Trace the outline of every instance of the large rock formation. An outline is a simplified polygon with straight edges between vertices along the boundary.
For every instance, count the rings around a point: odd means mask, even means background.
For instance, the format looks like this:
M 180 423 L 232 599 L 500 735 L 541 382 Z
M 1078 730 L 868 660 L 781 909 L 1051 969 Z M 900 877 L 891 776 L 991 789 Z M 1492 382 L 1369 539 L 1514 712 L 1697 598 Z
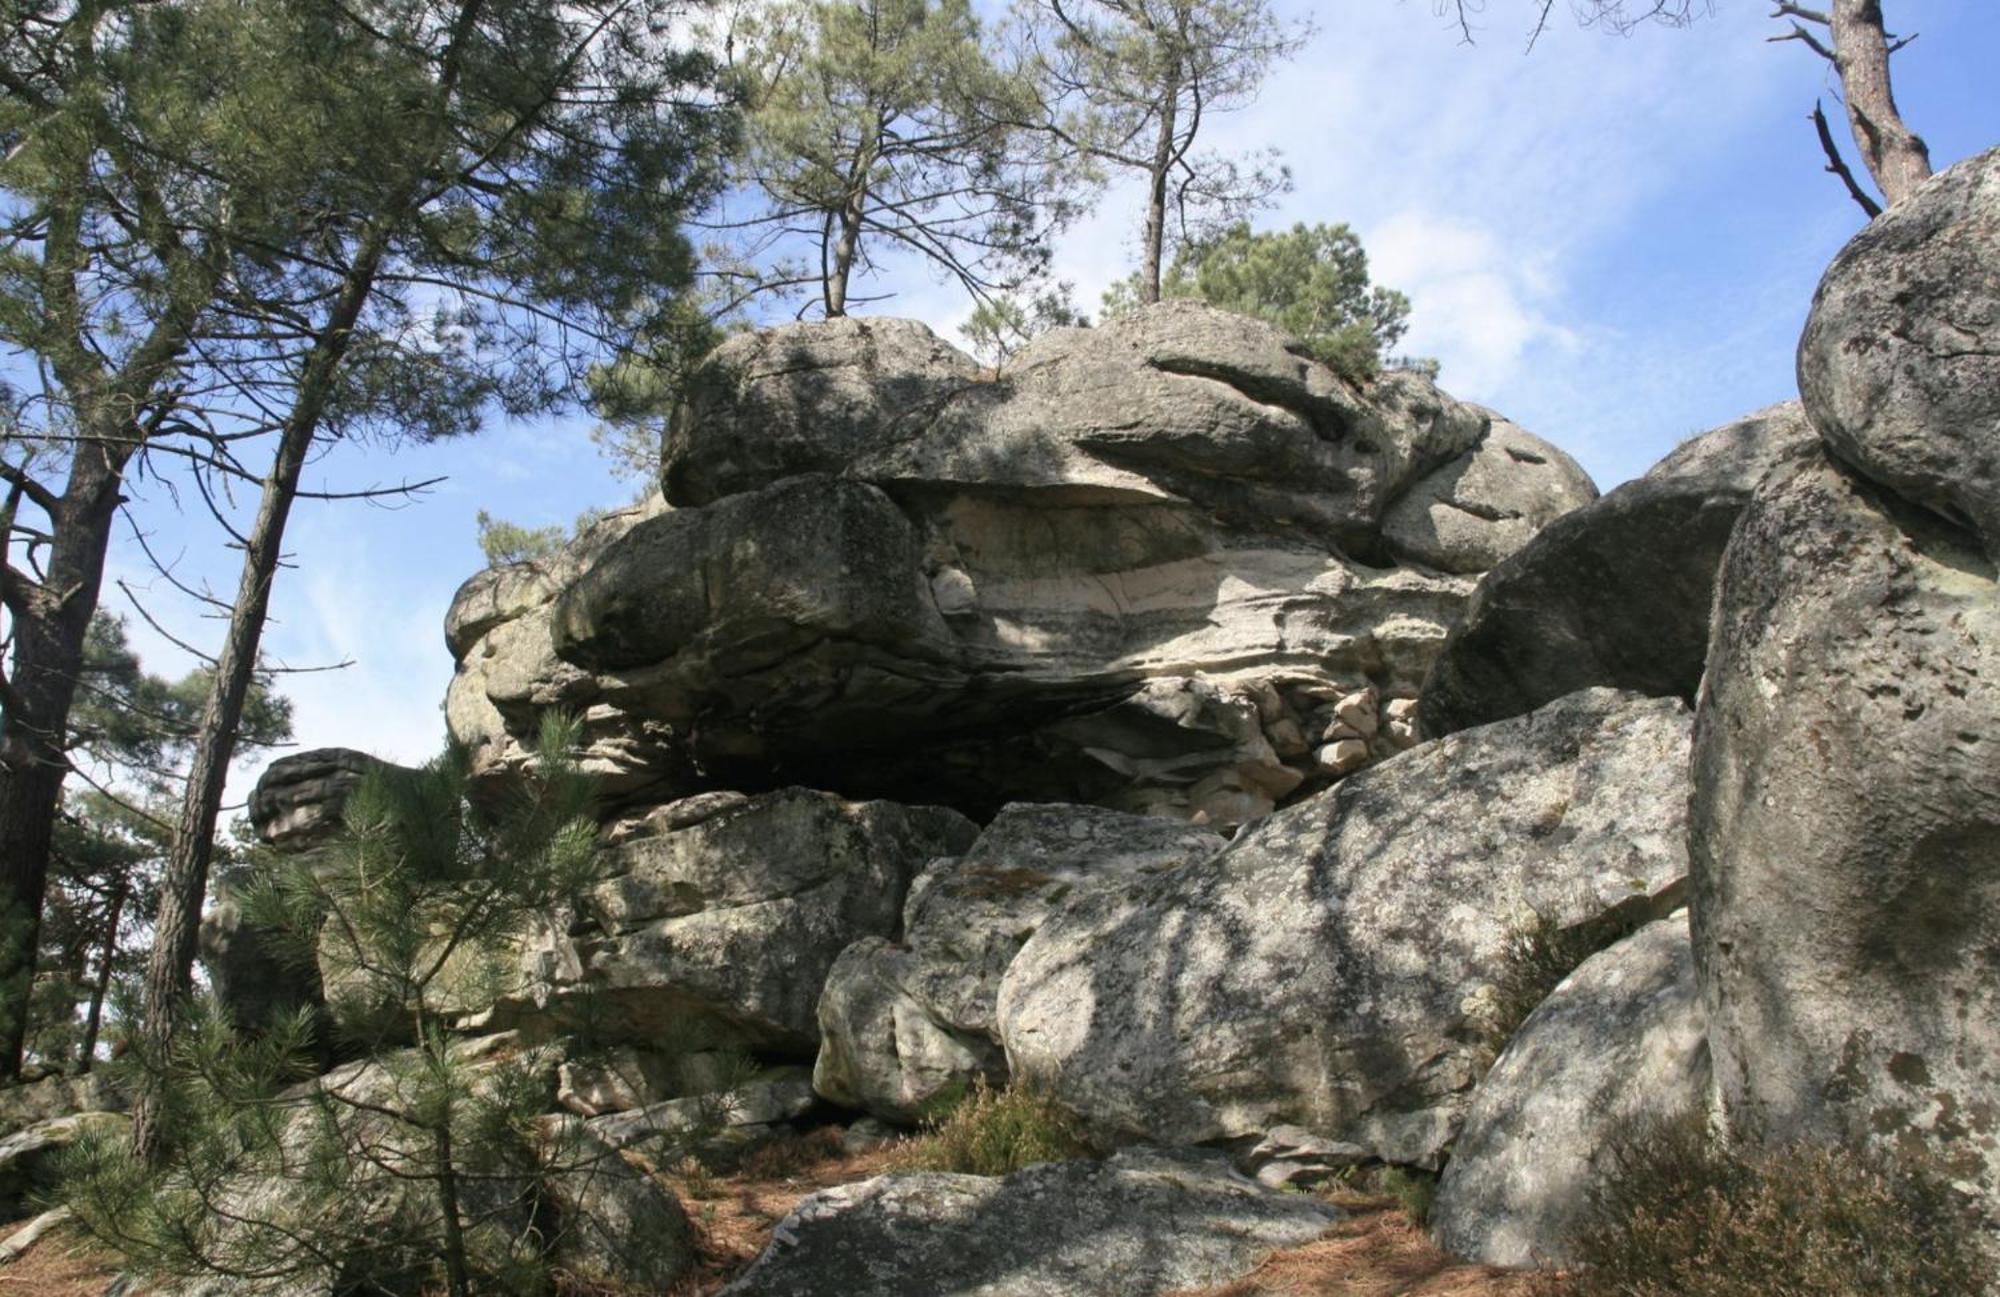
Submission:
M 953 811 L 880 802 L 849 803 L 828 794 L 790 788 L 735 802 L 708 799 L 705 818 L 637 835 L 603 852 L 603 878 L 590 889 L 571 923 L 551 923 L 523 955 L 520 986 L 480 1020 L 495 1027 L 562 1010 L 572 1000 L 592 1015 L 598 1031 L 641 1042 L 673 1039 L 688 1047 L 720 1043 L 810 1058 L 818 1043 L 817 1006 L 826 975 L 841 951 L 864 936 L 897 936 L 909 883 L 930 859 L 963 853 L 976 836 L 975 826 Z
M 1766 482 L 1740 523 L 1725 557 L 1697 729 L 1691 826 L 1693 932 L 1721 1098 L 1739 1133 L 1769 1140 L 1808 1138 L 1934 1158 L 2000 1222 L 2000 767 L 1990 750 L 2000 732 L 2000 576 L 1991 560 L 2000 534 L 2000 358 L 2000 150 L 1946 171 L 1859 234 L 1826 273 L 1799 349 L 1804 406 L 1830 453 Z
M 1703 670 L 1715 575 L 1732 528 L 1755 487 L 1769 472 L 1817 444 L 1798 402 L 1768 408 L 1686 442 L 1647 474 L 1554 522 L 1483 577 L 1423 685 L 1419 709 L 1424 734 L 1435 737 L 1520 714 L 1579 689 L 1602 686 L 1692 700 Z
M 1700 1003 L 1686 915 L 1662 919 L 1588 960 L 1557 987 L 1516 1033 L 1476 1091 L 1428 1217 L 1440 1246 L 1472 1260 L 1514 1267 L 1568 1265 L 1574 1233 L 1588 1221 L 1593 1194 L 1615 1168 L 1607 1155 L 1610 1138 L 1646 1123 L 1705 1107 L 1711 1091 L 1706 1019 Z
M 1042 926 L 1007 970 L 999 1002 L 1000 1029 L 1015 1076 L 1040 1085 L 1109 1135 L 1171 1142 L 1215 1141 L 1293 1123 L 1389 1160 L 1436 1166 L 1486 1061 L 1487 1000 L 1511 932 L 1530 911 L 1572 924 L 1618 909 L 1645 911 L 1671 904 L 1685 871 L 1685 757 L 1690 721 L 1680 702 L 1588 690 L 1529 715 L 1425 745 L 1258 824 L 1212 860 L 1081 898 Z
M 709 787 L 816 786 L 855 796 L 938 802 L 988 816 L 1009 800 L 1079 801 L 1234 826 L 1411 743 L 1410 700 L 1480 568 L 1595 491 L 1561 452 L 1403 372 L 1354 390 L 1268 325 L 1177 302 L 1091 329 L 1046 334 L 994 378 L 912 322 L 848 319 L 742 335 L 721 345 L 694 378 L 666 442 L 664 504 L 603 522 L 557 560 L 481 574 L 460 593 L 449 628 L 459 667 L 448 710 L 453 730 L 502 774 L 546 707 L 581 709 L 611 798 L 642 804 Z
M 1868 226 L 1841 251 L 1819 284 L 1798 352 L 1800 390 L 1816 427 L 1834 456 L 1905 498 L 1975 530 L 1990 556 L 2000 557 L 2000 255 L 2000 148 L 1949 168 Z
M 1822 460 L 1767 485 L 1744 518 L 1723 569 L 1714 645 L 1700 713 L 1692 820 L 1695 931 L 1721 1091 L 1730 1113 L 1767 1136 L 1929 1148 L 2000 1204 L 2000 901 L 2000 765 L 1989 750 L 2000 735 L 2000 585 L 1975 536 Z
M 1138 879 L 1207 858 L 1224 844 L 1215 833 L 1165 820 L 1082 806 L 1017 804 L 1003 810 L 965 855 L 936 862 L 912 885 L 899 944 L 875 937 L 848 947 L 830 973 L 819 1007 L 821 1041 L 814 1084 L 822 1095 L 892 1121 L 908 1123 L 982 1079 L 998 1083 L 1007 1078 L 995 1014 L 1001 979 L 1020 948 L 1055 911 L 1094 889 L 1127 887 Z
M 1251 1271 L 1271 1252 L 1312 1242 L 1341 1217 L 1337 1209 L 1309 1197 L 1279 1193 L 1242 1179 L 1218 1155 L 1134 1150 L 1101 1162 L 1046 1163 L 1002 1178 L 934 1173 L 890 1175 L 807 1197 L 777 1228 L 771 1247 L 723 1293 L 728 1297 L 819 1297 L 831 1293 L 892 1297 L 1150 1297 L 1215 1286 Z

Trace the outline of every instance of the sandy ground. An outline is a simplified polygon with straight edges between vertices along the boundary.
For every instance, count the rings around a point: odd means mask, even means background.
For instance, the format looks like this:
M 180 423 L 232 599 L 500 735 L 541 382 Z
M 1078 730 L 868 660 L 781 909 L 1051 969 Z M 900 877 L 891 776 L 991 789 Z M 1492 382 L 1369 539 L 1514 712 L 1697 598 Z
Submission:
M 1454 1262 L 1437 1251 L 1391 1200 L 1355 1196 L 1337 1200 L 1351 1214 L 1316 1243 L 1274 1255 L 1255 1272 L 1225 1286 L 1175 1297 L 1530 1297 L 1534 1283 L 1526 1277 Z M 850 1155 L 842 1152 L 836 1127 L 760 1148 L 728 1175 L 710 1174 L 691 1164 L 654 1169 L 680 1197 L 696 1230 L 699 1261 L 695 1273 L 668 1297 L 711 1297 L 761 1251 L 775 1225 L 804 1197 L 820 1189 L 866 1179 L 893 1168 L 897 1155 L 891 1148 Z M 100 1297 L 114 1275 L 110 1259 L 65 1229 L 49 1233 L 16 1261 L 0 1267 L 0 1297 Z M 25 1222 L 0 1228 L 2 1237 Z

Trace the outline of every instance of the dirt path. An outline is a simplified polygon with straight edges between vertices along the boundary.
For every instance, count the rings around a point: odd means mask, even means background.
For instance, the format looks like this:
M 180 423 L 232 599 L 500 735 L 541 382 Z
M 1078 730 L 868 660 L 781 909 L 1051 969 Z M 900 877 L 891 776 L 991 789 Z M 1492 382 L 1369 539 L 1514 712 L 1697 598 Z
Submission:
M 1273 1256 L 1254 1273 L 1225 1286 L 1175 1297 L 1531 1297 L 1531 1279 L 1455 1262 L 1437 1251 L 1391 1200 L 1353 1196 L 1339 1201 L 1351 1214 L 1318 1242 Z M 696 1271 L 668 1297 L 711 1297 L 760 1253 L 777 1223 L 804 1197 L 821 1189 L 870 1178 L 893 1168 L 897 1154 L 890 1148 L 849 1155 L 841 1150 L 839 1129 L 831 1128 L 757 1149 L 730 1175 L 713 1174 L 691 1164 L 653 1169 L 680 1197 L 695 1228 L 699 1257 Z M 114 1275 L 112 1260 L 67 1230 L 56 1230 L 0 1271 L 0 1297 L 101 1297 Z M 1 1237 L 26 1222 L 0 1228 Z

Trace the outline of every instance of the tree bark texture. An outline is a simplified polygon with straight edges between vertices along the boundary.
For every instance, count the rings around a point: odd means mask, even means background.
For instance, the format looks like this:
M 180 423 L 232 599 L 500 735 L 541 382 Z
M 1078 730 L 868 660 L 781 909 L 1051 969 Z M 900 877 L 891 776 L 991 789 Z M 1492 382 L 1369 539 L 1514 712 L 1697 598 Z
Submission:
M 1829 16 L 1836 67 L 1842 86 L 1850 127 L 1864 163 L 1889 205 L 1904 199 L 1933 173 L 1926 144 L 1904 122 L 1893 96 L 1889 65 L 1890 52 L 1880 0 L 1832 0 Z

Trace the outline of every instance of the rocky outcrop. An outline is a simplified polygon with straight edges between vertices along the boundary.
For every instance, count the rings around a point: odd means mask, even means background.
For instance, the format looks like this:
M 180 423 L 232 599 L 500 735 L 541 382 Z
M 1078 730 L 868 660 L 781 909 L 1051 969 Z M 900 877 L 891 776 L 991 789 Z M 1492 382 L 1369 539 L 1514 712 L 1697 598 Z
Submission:
M 1439 1244 L 1455 1254 L 1484 1263 L 1515 1267 L 1568 1265 L 1575 1232 L 1588 1222 L 1593 1195 L 1611 1171 L 1608 1142 L 1623 1130 L 1707 1106 L 1711 1083 L 1706 1032 L 1685 913 L 1653 923 L 1587 961 L 1558 986 L 1517 1031 L 1494 1066 L 1478 1085 L 1428 1218 Z
M 198 952 L 216 995 L 238 1028 L 256 1031 L 303 1008 L 323 1009 L 326 994 L 317 970 L 288 951 L 286 939 L 261 930 L 247 921 L 236 899 L 257 866 L 255 861 L 220 872 L 198 931 Z M 347 800 L 373 772 L 400 768 L 360 751 L 325 747 L 278 759 L 262 773 L 248 801 L 249 818 L 259 840 L 280 853 L 316 853 L 343 830 Z
M 986 817 L 1010 800 L 1074 801 L 1236 826 L 1415 741 L 1407 714 L 1356 728 L 1336 714 L 1343 698 L 1408 707 L 1479 566 L 1594 493 L 1574 464 L 1531 436 L 1400 371 L 1358 391 L 1269 326 L 1188 303 L 1168 303 L 1094 329 L 1049 333 L 993 377 L 910 321 L 842 320 L 732 337 L 695 374 L 665 444 L 666 504 L 602 523 L 557 560 L 482 574 L 462 591 L 450 623 L 459 669 L 448 708 L 452 728 L 496 770 L 515 758 L 542 708 L 581 710 L 611 799 L 639 806 L 716 786 L 756 790 L 787 783 L 953 806 Z M 1474 532 L 1424 526 L 1432 506 L 1482 523 Z M 1412 493 L 1395 536 L 1384 521 Z
M 1017 804 L 1005 808 L 962 857 L 937 861 L 916 880 L 906 905 L 900 943 L 871 937 L 848 948 L 834 966 L 819 1004 L 821 1044 L 813 1082 L 821 1095 L 895 1122 L 912 1123 L 942 1098 L 963 1093 L 979 1079 L 1000 1083 L 1007 1077 L 994 1013 L 1002 977 L 1019 949 L 1058 908 L 1099 887 L 1117 887 L 1206 858 L 1224 843 L 1212 832 L 1165 820 L 1082 806 Z
M 120 1112 L 86 1111 L 44 1119 L 0 1138 L 0 1211 L 8 1221 L 17 1219 L 30 1204 L 31 1196 L 46 1195 L 57 1186 L 49 1168 L 49 1154 L 87 1137 L 114 1138 L 130 1128 L 130 1119 Z
M 1766 485 L 1742 521 L 1723 568 L 1713 647 L 1695 744 L 1691 841 L 1696 944 L 1721 1095 L 1738 1124 L 1777 1140 L 1807 1138 L 1934 1151 L 1957 1178 L 2000 1205 L 2000 979 L 2000 767 L 1990 751 L 2000 735 L 2000 586 L 1977 537 L 1822 459 Z
M 1510 933 L 1528 911 L 1573 924 L 1615 909 L 1644 912 L 1671 904 L 1684 873 L 1687 713 L 1679 702 L 1593 690 L 1525 716 L 1424 745 L 1260 823 L 1211 860 L 1077 900 L 1038 930 L 1007 970 L 999 1001 L 999 1025 L 1014 1076 L 1039 1085 L 1110 1136 L 1187 1143 L 1245 1136 L 1289 1123 L 1396 1161 L 1435 1167 L 1486 1061 L 1487 991 L 1499 972 Z
M 606 702 L 602 682 L 554 654 L 549 620 L 555 598 L 604 549 L 643 520 L 659 515 L 665 504 L 656 496 L 635 507 L 610 513 L 581 529 L 574 541 L 550 557 L 488 567 L 462 585 L 446 615 L 445 636 L 457 667 L 445 698 L 446 721 L 452 736 L 467 747 L 476 772 L 488 786 L 506 787 L 530 758 L 543 714 L 554 708 L 568 711 L 582 722 L 580 764 L 597 782 L 601 797 L 610 805 L 643 799 L 668 800 L 692 781 L 683 755 L 664 726 Z
M 1151 1297 L 1217 1285 L 1249 1272 L 1272 1252 L 1309 1243 L 1340 1218 L 1337 1209 L 1315 1199 L 1268 1190 L 1236 1175 L 1219 1155 L 1147 1150 L 1122 1153 L 1103 1163 L 1084 1161 L 1044 1164 L 1001 1178 L 931 1173 L 890 1175 L 807 1197 L 777 1228 L 771 1245 L 742 1276 L 723 1290 L 726 1297 L 817 1297 L 833 1292 L 865 1297 L 1102 1297 Z
M 523 953 L 520 984 L 480 1019 L 495 1028 L 545 1017 L 560 1021 L 572 999 L 592 1014 L 598 1031 L 638 1043 L 727 1044 L 810 1059 L 818 1044 L 816 1007 L 829 970 L 842 950 L 864 936 L 896 936 L 911 879 L 933 858 L 961 854 L 976 837 L 976 827 L 953 811 L 880 802 L 850 803 L 824 793 L 787 789 L 732 803 L 680 828 L 632 837 L 602 853 L 602 879 L 589 889 L 573 922 L 552 925 Z
M 346 800 L 374 768 L 387 764 L 368 754 L 344 748 L 322 748 L 281 757 L 264 770 L 250 796 L 248 810 L 251 825 L 262 842 L 283 851 L 301 851 L 320 844 L 340 831 Z
M 1381 529 L 1386 543 L 1399 557 L 1447 572 L 1473 574 L 1486 572 L 1528 544 L 1544 527 L 1597 497 L 1596 486 L 1570 458 L 1490 410 L 1488 432 L 1467 455 L 1455 459 L 1420 479 L 1385 515 Z
M 2000 148 L 1950 167 L 1870 224 L 1841 251 L 1819 284 L 1798 352 L 1799 385 L 1807 410 L 1831 453 L 1873 481 L 1976 532 L 1989 557 L 2000 558 L 2000 256 Z
M 747 1080 L 718 1091 L 658 1102 L 637 1109 L 599 1116 L 584 1123 L 593 1136 L 616 1150 L 634 1149 L 653 1154 L 656 1164 L 670 1164 L 673 1159 L 656 1154 L 726 1137 L 749 1141 L 809 1112 L 815 1103 L 811 1080 L 803 1069 L 784 1069 L 763 1078 Z
M 1435 737 L 1523 713 L 1578 689 L 1601 686 L 1692 700 L 1703 670 L 1715 574 L 1733 526 L 1757 484 L 1769 471 L 1809 450 L 1816 442 L 1797 402 L 1768 408 L 1687 442 L 1647 474 L 1549 525 L 1483 577 L 1422 687 L 1419 709 L 1424 734 Z

